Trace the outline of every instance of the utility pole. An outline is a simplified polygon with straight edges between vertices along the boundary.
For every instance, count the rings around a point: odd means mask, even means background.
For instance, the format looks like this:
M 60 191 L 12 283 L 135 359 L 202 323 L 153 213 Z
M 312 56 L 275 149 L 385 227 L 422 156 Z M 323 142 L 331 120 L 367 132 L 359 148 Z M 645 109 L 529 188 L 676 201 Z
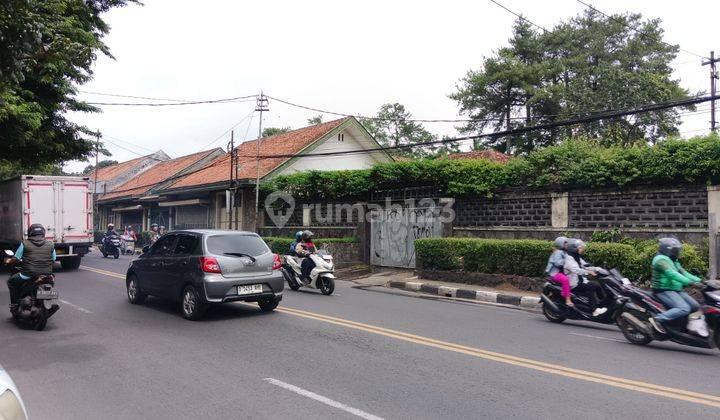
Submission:
M 231 131 L 231 139 L 228 145 L 228 150 L 230 154 L 230 183 L 228 191 L 226 195 L 226 208 L 228 213 L 228 229 L 233 229 L 233 217 L 235 212 L 234 209 L 235 194 L 236 192 L 234 175 L 235 155 L 236 155 L 234 145 L 234 131 Z
M 95 225 L 95 219 L 97 216 L 98 224 L 97 222 L 98 228 L 100 228 L 99 224 L 100 218 L 97 212 L 97 185 L 99 157 L 99 149 L 100 137 L 101 135 L 99 131 L 96 132 L 95 153 L 95 165 L 93 187 L 93 225 Z
M 716 95 L 716 81 L 718 78 L 718 73 L 716 69 L 716 63 L 720 62 L 720 58 L 715 58 L 714 51 L 711 51 L 709 60 L 701 62 L 703 66 L 708 65 L 710 66 L 710 71 L 711 97 L 714 98 Z M 716 131 L 715 106 L 715 99 L 712 99 L 711 102 L 711 131 Z
M 259 194 L 260 172 L 260 148 L 262 137 L 262 119 L 264 111 L 269 111 L 269 102 L 261 90 L 261 95 L 257 98 L 256 108 L 255 111 L 259 111 L 259 132 L 257 142 L 256 166 L 255 205 L 255 230 L 259 231 Z

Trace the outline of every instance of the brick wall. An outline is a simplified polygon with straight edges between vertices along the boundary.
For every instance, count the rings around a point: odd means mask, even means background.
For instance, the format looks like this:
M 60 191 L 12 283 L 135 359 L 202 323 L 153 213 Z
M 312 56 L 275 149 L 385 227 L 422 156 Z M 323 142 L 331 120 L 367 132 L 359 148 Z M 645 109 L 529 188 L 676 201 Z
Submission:
M 703 186 L 691 186 L 682 189 L 670 190 L 642 190 L 615 192 L 573 193 L 569 194 L 569 228 L 595 228 L 599 229 L 612 228 L 656 228 L 660 229 L 701 228 L 708 228 L 708 206 L 707 189 Z
M 551 219 L 552 213 L 551 209 L 552 199 L 549 194 L 505 194 L 489 198 L 478 198 L 458 199 L 454 207 L 456 214 L 454 226 L 465 227 L 516 226 L 522 227 L 539 226 L 551 226 Z

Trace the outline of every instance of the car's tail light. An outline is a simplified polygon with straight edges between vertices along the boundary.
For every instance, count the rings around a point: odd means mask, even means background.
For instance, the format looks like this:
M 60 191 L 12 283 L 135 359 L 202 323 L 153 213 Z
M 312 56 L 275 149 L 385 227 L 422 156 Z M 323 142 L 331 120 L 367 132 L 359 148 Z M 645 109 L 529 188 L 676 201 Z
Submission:
M 204 257 L 200 257 L 200 263 L 202 271 L 208 273 L 221 273 L 220 267 L 215 257 L 208 257 L 202 256 Z
M 277 254 L 273 254 L 273 264 L 272 269 L 275 270 L 279 269 L 282 267 L 282 263 L 279 255 Z

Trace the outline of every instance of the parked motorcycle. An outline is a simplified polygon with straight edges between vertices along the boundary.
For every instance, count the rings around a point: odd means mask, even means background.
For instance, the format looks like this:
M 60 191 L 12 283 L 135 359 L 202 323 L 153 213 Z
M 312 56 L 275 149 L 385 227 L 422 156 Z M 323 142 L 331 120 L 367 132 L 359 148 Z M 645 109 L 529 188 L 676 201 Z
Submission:
M 572 295 L 572 300 L 575 306 L 571 308 L 565 304 L 565 300 L 561 295 L 561 286 L 553 282 L 546 282 L 540 296 L 542 305 L 542 311 L 546 318 L 552 322 L 559 323 L 567 319 L 578 320 L 586 320 L 606 324 L 615 324 L 617 310 L 622 307 L 622 299 L 625 285 L 632 283 L 615 269 L 608 270 L 598 267 L 593 267 L 589 269 L 597 273 L 596 281 L 600 284 L 600 296 L 598 296 L 598 306 L 607 308 L 606 312 L 597 316 L 592 315 L 594 309 L 590 304 L 589 298 L 583 295 Z
M 11 305 L 11 314 L 16 322 L 27 325 L 35 330 L 40 331 L 46 327 L 47 321 L 53 314 L 59 310 L 58 300 L 59 296 L 54 286 L 54 277 L 51 273 L 47 275 L 41 275 L 26 281 L 19 294 L 20 298 Z M 20 261 L 14 257 L 13 251 L 7 250 L 5 252 L 7 265 L 14 266 Z
M 311 272 L 309 281 L 303 279 L 301 267 L 301 259 L 290 255 L 285 256 L 285 264 L 283 264 L 283 274 L 289 286 L 293 290 L 297 290 L 303 287 L 320 290 L 323 295 L 329 295 L 333 293 L 335 285 L 334 280 L 334 268 L 333 257 L 328 253 L 326 248 L 322 248 L 315 253 L 309 256 L 316 265 Z
M 120 255 L 121 241 L 120 235 L 112 234 L 103 238 L 101 250 L 103 257 L 107 258 L 108 255 L 112 255 L 116 259 L 118 259 Z
M 654 340 L 663 341 L 671 341 L 688 346 L 704 348 L 720 348 L 720 294 L 720 281 L 714 280 L 708 280 L 701 283 L 700 288 L 704 301 L 699 311 L 682 318 L 663 324 L 666 333 L 661 333 L 654 329 L 648 320 L 666 310 L 663 304 L 651 293 L 632 286 L 627 287 L 627 297 L 619 311 L 617 323 L 621 331 L 627 340 L 633 344 L 644 345 L 648 344 Z

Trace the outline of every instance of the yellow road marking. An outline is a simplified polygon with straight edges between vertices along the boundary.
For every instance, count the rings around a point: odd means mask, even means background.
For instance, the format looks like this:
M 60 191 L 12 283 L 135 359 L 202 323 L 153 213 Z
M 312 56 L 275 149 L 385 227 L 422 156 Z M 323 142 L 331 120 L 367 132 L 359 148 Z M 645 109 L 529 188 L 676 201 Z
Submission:
M 81 269 L 93 272 L 100 274 L 125 280 L 125 275 L 105 270 L 95 268 L 86 266 L 80 266 Z
M 711 395 L 622 378 L 543 362 L 461 345 L 412 334 L 353 321 L 287 307 L 278 307 L 275 311 L 287 314 L 323 322 L 417 344 L 516 366 L 552 374 L 653 395 L 720 408 L 720 396 Z M 125 280 L 125 275 L 81 265 L 82 269 Z

